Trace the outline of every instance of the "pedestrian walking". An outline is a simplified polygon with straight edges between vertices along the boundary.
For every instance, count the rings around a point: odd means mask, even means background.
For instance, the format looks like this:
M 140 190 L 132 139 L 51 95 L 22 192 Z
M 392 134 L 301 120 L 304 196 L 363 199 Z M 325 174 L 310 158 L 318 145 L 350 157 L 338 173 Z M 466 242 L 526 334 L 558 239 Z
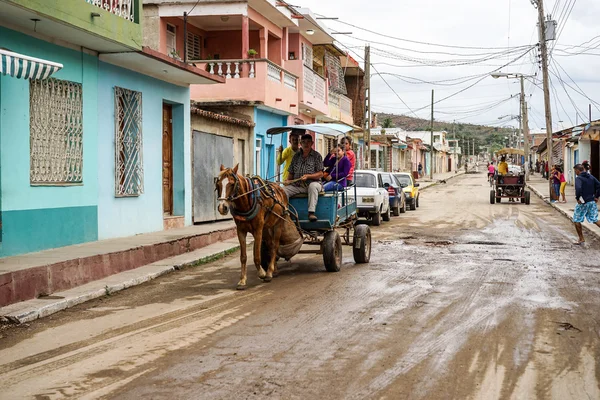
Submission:
M 535 172 L 538 173 L 540 172 L 540 161 L 538 160 L 536 160 L 535 168 Z
M 421 179 L 423 175 L 423 167 L 421 162 L 419 162 L 418 167 L 418 174 Z
M 576 175 L 575 184 L 576 199 L 577 203 L 574 211 L 573 220 L 578 236 L 578 241 L 573 244 L 578 245 L 585 245 L 585 240 L 583 234 L 582 224 L 586 218 L 589 223 L 593 223 L 600 227 L 600 223 L 598 220 L 598 207 L 597 203 L 600 196 L 600 181 L 590 174 L 585 169 L 581 164 L 577 164 L 574 169 Z
M 545 179 L 548 180 L 549 180 L 549 161 L 545 161 L 544 163 Z
M 562 200 L 558 200 L 562 203 L 567 203 L 565 191 L 567 183 L 566 181 L 566 177 L 562 168 L 558 166 L 560 185 L 560 189 L 559 189 Z

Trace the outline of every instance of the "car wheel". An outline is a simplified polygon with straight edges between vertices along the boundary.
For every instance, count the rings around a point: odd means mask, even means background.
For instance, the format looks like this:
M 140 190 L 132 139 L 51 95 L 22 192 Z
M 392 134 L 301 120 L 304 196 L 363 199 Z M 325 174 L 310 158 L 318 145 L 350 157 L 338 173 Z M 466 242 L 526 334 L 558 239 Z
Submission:
M 392 215 L 394 216 L 398 216 L 400 213 L 400 206 L 398 203 L 392 210 Z
M 382 214 L 383 221 L 390 221 L 391 217 L 391 212 L 389 204 L 387 210 L 384 214 Z
M 379 209 L 375 214 L 371 214 L 372 222 L 374 226 L 380 226 L 381 224 L 381 212 Z
M 417 196 L 416 201 L 416 207 L 419 207 L 419 197 L 421 196 Z
M 402 204 L 402 206 L 399 211 L 401 212 L 399 213 L 406 213 L 406 204 L 405 200 Z
M 411 199 L 410 206 L 410 210 L 416 210 L 416 199 Z

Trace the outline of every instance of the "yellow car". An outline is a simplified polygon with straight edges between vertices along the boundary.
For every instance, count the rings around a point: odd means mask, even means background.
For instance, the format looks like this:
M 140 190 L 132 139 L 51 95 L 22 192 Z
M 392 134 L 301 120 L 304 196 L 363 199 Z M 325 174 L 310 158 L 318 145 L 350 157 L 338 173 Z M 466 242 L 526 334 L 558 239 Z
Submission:
M 392 173 L 402 188 L 405 195 L 406 203 L 409 206 L 410 210 L 415 210 L 419 205 L 419 183 L 415 182 L 411 174 L 407 173 Z

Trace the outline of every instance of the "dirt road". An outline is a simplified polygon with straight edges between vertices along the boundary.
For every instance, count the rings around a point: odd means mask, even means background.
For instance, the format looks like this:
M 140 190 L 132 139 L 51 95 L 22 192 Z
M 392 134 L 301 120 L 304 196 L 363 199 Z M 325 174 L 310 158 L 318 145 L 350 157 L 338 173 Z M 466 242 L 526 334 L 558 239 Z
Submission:
M 489 204 L 489 191 L 483 174 L 460 177 L 423 192 L 419 209 L 402 215 L 374 230 L 373 256 L 369 265 L 355 265 L 347 248 L 341 273 L 325 273 L 320 256 L 303 256 L 281 265 L 281 275 L 270 284 L 260 283 L 253 269 L 249 273 L 249 291 L 234 291 L 239 274 L 238 253 L 212 264 L 171 274 L 148 284 L 79 306 L 29 325 L 0 329 L 0 399 L 104 398 L 109 399 L 515 399 L 599 399 L 600 263 L 600 245 L 590 239 L 585 249 L 570 245 L 575 237 L 569 221 L 534 197 L 531 205 Z

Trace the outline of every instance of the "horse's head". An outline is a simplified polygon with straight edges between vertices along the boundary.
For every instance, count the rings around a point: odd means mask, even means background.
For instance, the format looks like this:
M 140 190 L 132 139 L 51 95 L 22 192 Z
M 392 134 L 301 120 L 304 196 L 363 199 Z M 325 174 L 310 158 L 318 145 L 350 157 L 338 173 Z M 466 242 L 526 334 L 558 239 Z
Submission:
M 219 202 L 217 209 L 221 215 L 227 215 L 234 197 L 237 190 L 236 186 L 239 186 L 239 178 L 237 174 L 239 164 L 232 168 L 226 168 L 221 164 L 219 175 L 215 179 L 215 190 L 217 193 Z M 224 180 L 228 180 L 224 186 L 223 184 Z

